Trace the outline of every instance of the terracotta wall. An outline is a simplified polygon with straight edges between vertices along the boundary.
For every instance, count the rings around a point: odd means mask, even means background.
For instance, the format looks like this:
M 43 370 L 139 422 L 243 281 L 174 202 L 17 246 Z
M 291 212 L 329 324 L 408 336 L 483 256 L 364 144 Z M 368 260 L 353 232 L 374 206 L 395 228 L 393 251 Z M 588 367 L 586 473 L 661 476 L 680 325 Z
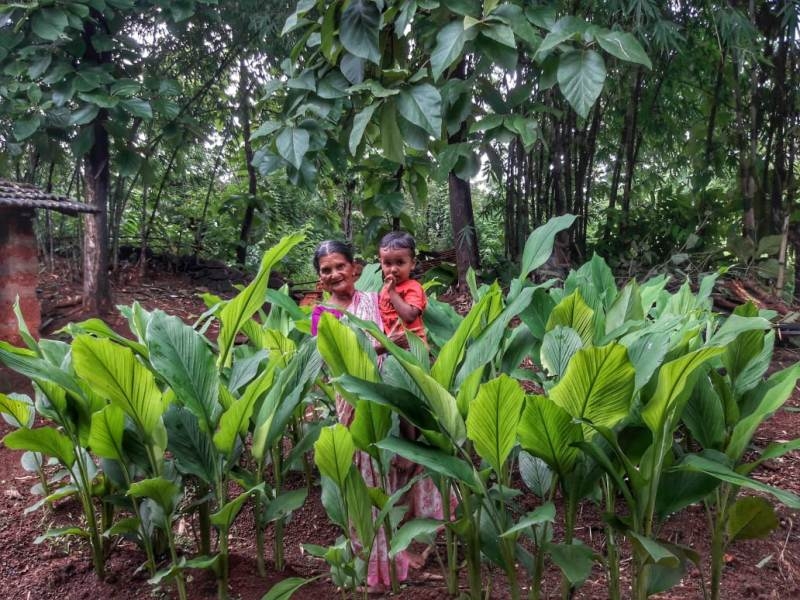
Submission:
M 39 269 L 35 237 L 33 229 L 34 212 L 21 210 L 16 208 L 0 207 L 0 340 L 9 341 L 17 345 L 21 343 L 18 333 L 17 321 L 13 311 L 13 305 L 17 296 L 26 322 L 31 332 L 38 337 L 38 332 L 41 322 L 41 309 L 36 294 Z

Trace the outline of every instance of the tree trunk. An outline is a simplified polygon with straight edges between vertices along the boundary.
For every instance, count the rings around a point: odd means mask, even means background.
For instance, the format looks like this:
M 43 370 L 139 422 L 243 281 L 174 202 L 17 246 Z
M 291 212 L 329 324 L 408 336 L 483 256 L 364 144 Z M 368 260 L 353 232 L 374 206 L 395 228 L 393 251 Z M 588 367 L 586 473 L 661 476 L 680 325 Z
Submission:
M 108 273 L 107 207 L 109 188 L 109 137 L 104 125 L 108 114 L 102 110 L 91 126 L 94 130 L 94 143 L 85 159 L 84 180 L 87 203 L 96 209 L 96 213 L 87 213 L 84 218 L 83 277 L 83 307 L 92 313 L 105 314 L 112 308 L 112 301 Z
M 478 242 L 472 204 L 470 183 L 459 178 L 452 170 L 448 178 L 449 202 L 451 222 L 456 253 L 456 261 L 459 289 L 466 289 L 466 276 L 470 267 L 477 269 L 479 264 Z M 448 143 L 453 144 L 461 142 L 466 138 L 466 125 L 462 125 L 461 129 L 455 134 L 449 137 Z M 467 69 L 466 61 L 462 59 L 452 76 L 459 79 L 466 79 Z
M 250 138 L 251 134 L 249 103 L 248 73 L 244 58 L 240 58 L 239 73 L 239 90 L 240 116 L 244 141 L 244 148 L 246 168 L 248 176 L 248 200 L 240 231 L 239 240 L 236 252 L 236 260 L 239 265 L 245 266 L 250 233 L 252 228 L 256 204 L 257 184 L 256 170 L 253 164 L 253 151 Z

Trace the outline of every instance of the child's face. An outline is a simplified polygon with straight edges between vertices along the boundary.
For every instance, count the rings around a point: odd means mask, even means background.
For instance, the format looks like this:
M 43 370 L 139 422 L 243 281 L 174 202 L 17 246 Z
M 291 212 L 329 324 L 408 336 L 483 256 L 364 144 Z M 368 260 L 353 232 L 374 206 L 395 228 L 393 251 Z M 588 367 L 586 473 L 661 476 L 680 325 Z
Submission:
M 389 249 L 379 248 L 379 258 L 384 279 L 388 278 L 392 278 L 397 285 L 409 279 L 415 262 L 410 249 L 405 248 L 397 249 Z

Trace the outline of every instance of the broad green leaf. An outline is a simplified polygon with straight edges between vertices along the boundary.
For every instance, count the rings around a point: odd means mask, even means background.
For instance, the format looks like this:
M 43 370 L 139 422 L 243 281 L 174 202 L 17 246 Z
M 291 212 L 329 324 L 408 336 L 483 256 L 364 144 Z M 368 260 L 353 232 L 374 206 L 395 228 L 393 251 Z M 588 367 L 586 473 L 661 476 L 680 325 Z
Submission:
M 86 335 L 80 335 L 73 341 L 72 348 L 73 363 L 76 373 L 97 391 L 123 410 L 134 422 L 141 434 L 151 441 L 160 423 L 161 416 L 166 408 L 166 401 L 158 387 L 152 373 L 137 359 L 129 348 L 119 346 L 110 340 L 93 338 Z
M 694 376 L 700 373 L 700 369 L 708 360 L 722 353 L 723 348 L 703 348 L 680 357 L 663 365 L 659 371 L 657 386 L 653 397 L 649 399 L 641 414 L 644 422 L 656 436 L 664 435 L 673 429 L 681 415 L 682 411 L 694 384 Z
M 455 379 L 455 385 L 459 385 L 478 368 L 492 361 L 497 352 L 502 348 L 502 339 L 508 335 L 508 324 L 528 306 L 535 291 L 535 287 L 527 287 L 517 294 L 505 308 L 494 318 L 490 314 L 488 324 L 480 333 L 473 344 L 466 350 L 465 359 Z
M 368 105 L 355 115 L 352 128 L 349 136 L 348 147 L 351 155 L 355 156 L 366 129 L 369 124 L 376 109 L 380 106 L 380 102 L 374 102 Z
M 37 536 L 34 540 L 34 544 L 39 544 L 45 541 L 70 536 L 76 536 L 82 538 L 89 538 L 89 531 L 83 528 L 75 526 L 65 526 L 67 527 L 49 528 L 43 535 Z
M 222 408 L 218 400 L 219 390 L 219 378 L 215 367 L 213 354 L 203 336 L 184 323 L 177 317 L 167 315 L 161 311 L 154 311 L 147 328 L 147 342 L 151 364 L 170 386 L 175 393 L 178 403 L 187 407 L 198 419 L 203 430 L 209 432 L 213 432 L 217 424 Z
M 224 531 L 228 531 L 237 517 L 245 503 L 251 496 L 255 492 L 263 488 L 263 482 L 259 487 L 243 492 L 238 496 L 225 504 L 216 512 L 210 516 L 211 523 Z
M 609 308 L 606 314 L 605 332 L 609 334 L 622 329 L 625 323 L 632 321 L 640 321 L 644 320 L 644 313 L 642 307 L 642 301 L 638 286 L 633 279 L 618 294 Z
M 761 317 L 745 317 L 734 313 L 727 318 L 720 328 L 716 331 L 707 344 L 711 346 L 726 346 L 742 334 L 746 332 L 759 331 L 768 331 L 773 327 L 768 320 Z
M 400 115 L 414 125 L 424 130 L 437 140 L 441 135 L 441 125 L 442 101 L 438 89 L 429 83 L 422 83 L 402 90 L 397 99 L 397 108 Z
M 301 168 L 304 157 L 308 151 L 310 146 L 310 135 L 308 130 L 300 127 L 285 127 L 278 135 L 276 139 L 276 148 L 280 156 L 297 169 Z
M 112 403 L 92 415 L 92 422 L 89 440 L 89 446 L 92 452 L 100 457 L 124 461 L 125 457 L 123 446 L 123 436 L 125 421 L 124 411 Z
M 545 547 L 551 559 L 562 571 L 572 587 L 581 586 L 589 576 L 595 561 L 595 555 L 594 551 L 579 540 L 575 540 L 570 544 L 565 544 L 547 543 Z
M 547 370 L 549 375 L 557 381 L 563 376 L 573 355 L 584 345 L 580 337 L 572 328 L 558 325 L 544 335 L 540 352 L 542 366 Z
M 387 159 L 402 164 L 405 160 L 405 153 L 403 137 L 398 125 L 398 120 L 397 107 L 393 98 L 383 103 L 379 111 L 380 139 L 381 147 Z
M 708 377 L 701 377 L 698 381 L 688 402 L 683 412 L 682 419 L 691 433 L 693 438 L 699 442 L 704 449 L 712 449 L 723 450 L 722 445 L 725 439 L 726 431 L 724 408 L 721 400 Z
M 531 272 L 543 265 L 549 258 L 552 253 L 555 236 L 560 232 L 571 227 L 577 217 L 570 214 L 565 214 L 553 218 L 543 225 L 535 229 L 528 238 L 524 247 L 519 280 L 524 281 Z
M 318 579 L 322 575 L 310 578 L 290 577 L 282 580 L 272 586 L 264 596 L 260 600 L 290 600 L 296 591 L 305 585 Z
M 249 383 L 240 399 L 236 400 L 221 416 L 218 429 L 213 437 L 214 443 L 218 450 L 229 457 L 233 452 L 237 437 L 242 436 L 247 432 L 253 410 L 256 402 L 264 396 L 273 384 L 275 373 L 275 362 L 271 361 L 269 366 L 255 379 Z
M 732 460 L 739 460 L 746 449 L 759 425 L 785 403 L 791 395 L 800 376 L 800 362 L 773 374 L 767 381 L 763 383 L 753 392 L 756 399 L 753 404 L 756 408 L 750 414 L 746 415 L 735 425 L 725 452 Z
M 32 401 L 27 396 L 7 395 L 0 392 L 0 411 L 9 423 L 16 427 L 25 427 L 29 428 L 33 425 L 35 417 L 35 410 Z M 27 401 L 23 400 L 24 397 Z
M 512 536 L 528 529 L 533 526 L 553 522 L 556 515 L 555 506 L 552 502 L 548 502 L 538 507 L 533 511 L 528 513 L 524 516 L 513 526 L 504 532 L 499 536 L 504 538 Z
M 622 60 L 643 65 L 652 70 L 652 64 L 649 58 L 640 44 L 632 34 L 621 31 L 614 31 L 603 30 L 595 32 L 595 38 L 599 45 L 608 53 Z
M 545 498 L 549 493 L 553 480 L 553 471 L 542 459 L 532 455 L 525 451 L 520 451 L 518 458 L 518 465 L 520 476 L 527 487 L 535 494 L 541 498 Z
M 262 307 L 268 285 L 270 271 L 293 247 L 306 238 L 303 234 L 298 233 L 284 237 L 273 247 L 265 253 L 258 272 L 252 282 L 233 299 L 227 303 L 219 313 L 221 327 L 218 339 L 219 355 L 217 362 L 217 367 L 225 367 L 230 366 L 232 357 L 231 352 L 235 338 L 246 322 Z
M 490 292 L 482 297 L 477 303 L 473 305 L 468 314 L 462 319 L 454 333 L 449 337 L 447 342 L 441 347 L 438 357 L 431 369 L 431 375 L 448 390 L 452 388 L 458 368 L 466 351 L 468 342 L 479 335 L 483 328 L 490 312 L 502 301 L 500 287 L 493 287 Z
M 573 417 L 585 419 L 598 426 L 613 427 L 629 414 L 634 388 L 635 371 L 627 357 L 627 351 L 624 346 L 613 343 L 603 347 L 591 347 L 579 350 L 573 357 L 562 380 L 550 391 L 550 399 Z M 584 432 L 586 439 L 590 437 L 591 430 L 585 427 Z
M 450 478 L 456 482 L 462 482 L 479 494 L 483 489 L 477 473 L 471 464 L 437 449 L 394 437 L 390 437 L 379 442 L 376 446 L 395 453 L 411 461 L 419 464 L 431 471 Z
M 772 506 L 764 498 L 753 496 L 738 498 L 730 508 L 726 525 L 726 532 L 729 540 L 763 538 L 779 526 L 779 521 Z
M 438 79 L 452 64 L 461 57 L 466 37 L 465 36 L 463 21 L 456 20 L 449 23 L 439 30 L 436 36 L 436 43 L 431 54 L 431 71 L 434 81 Z
M 367 0 L 352 0 L 343 11 L 339 25 L 340 41 L 345 49 L 354 56 L 367 60 L 376 64 L 380 64 L 380 51 L 378 45 L 380 22 L 380 12 L 376 4 Z
M 519 424 L 518 431 L 521 446 L 531 454 L 543 460 L 562 478 L 572 470 L 580 452 L 572 444 L 583 440 L 581 426 L 574 422 L 570 414 L 549 399 L 542 396 L 528 396 L 522 418 Z
M 135 482 L 131 484 L 127 492 L 127 495 L 138 498 L 149 498 L 155 501 L 158 506 L 162 509 L 167 516 L 171 515 L 174 511 L 181 493 L 181 488 L 177 483 L 163 477 L 156 477 Z
M 679 561 L 678 557 L 662 544 L 655 540 L 629 530 L 626 535 L 628 535 L 634 548 L 641 554 L 646 554 L 647 562 L 674 568 L 679 565 Z
M 606 78 L 606 68 L 602 56 L 593 50 L 573 50 L 561 56 L 558 64 L 557 79 L 562 93 L 574 110 L 583 118 L 587 118 L 591 109 L 601 92 Z
M 676 468 L 684 469 L 706 473 L 723 481 L 742 487 L 769 494 L 788 507 L 796 510 L 800 508 L 800 497 L 791 492 L 767 485 L 761 482 L 738 473 L 726 465 L 698 455 L 688 455 Z
M 351 434 L 357 447 L 377 457 L 377 452 L 372 445 L 385 438 L 392 426 L 391 410 L 385 406 L 360 399 L 355 406 L 355 415 L 350 427 Z
M 720 484 L 719 480 L 704 473 L 686 471 L 678 468 L 663 470 L 660 477 L 655 506 L 656 512 L 661 518 L 666 518 L 671 514 L 679 512 L 689 505 L 701 501 L 716 489 Z
M 591 345 L 594 335 L 594 317 L 595 313 L 586 303 L 583 299 L 580 292 L 577 290 L 560 301 L 552 310 L 546 324 L 546 331 L 550 331 L 559 325 L 571 328 L 579 335 L 584 345 Z
M 340 423 L 321 430 L 319 438 L 314 446 L 315 450 L 314 459 L 322 475 L 330 479 L 343 489 L 349 471 L 353 463 L 355 448 L 350 432 Z
M 504 472 L 505 463 L 516 442 L 516 434 L 524 402 L 524 392 L 516 381 L 505 375 L 501 376 L 482 385 L 477 396 L 471 404 L 466 424 L 468 437 L 472 440 L 479 455 L 487 461 L 498 474 Z
M 550 27 L 545 27 L 550 30 L 537 51 L 537 56 L 541 55 L 557 47 L 566 41 L 583 33 L 587 26 L 585 22 L 573 16 L 567 16 L 560 19 Z M 544 27 L 544 23 L 539 23 L 539 25 Z
M 420 540 L 426 543 L 433 543 L 436 537 L 438 530 L 443 527 L 443 522 L 432 519 L 414 519 L 407 522 L 392 536 L 391 545 L 389 556 L 394 557 L 399 553 L 403 551 L 415 540 Z
M 201 430 L 197 417 L 191 413 L 185 408 L 172 405 L 164 416 L 164 422 L 168 435 L 167 448 L 171 453 L 178 471 L 184 474 L 191 474 L 210 485 L 216 483 L 223 458 L 219 453 L 214 445 L 210 433 Z
M 39 128 L 42 122 L 41 116 L 35 115 L 29 118 L 21 119 L 14 122 L 13 131 L 16 141 L 21 142 L 33 135 Z
M 332 375 L 338 377 L 345 374 L 371 382 L 376 382 L 380 381 L 375 362 L 371 358 L 358 343 L 356 332 L 326 311 L 321 316 L 319 323 L 317 338 L 317 346 L 320 354 L 326 363 Z
M 349 472 L 345 485 L 344 494 L 351 525 L 358 540 L 373 540 L 375 536 L 378 525 L 373 519 L 373 509 L 370 490 L 366 485 L 359 469 L 354 468 Z M 362 559 L 367 560 L 366 551 L 361 555 Z
M 48 41 L 56 41 L 61 37 L 68 25 L 68 18 L 66 13 L 62 10 L 58 8 L 45 8 L 33 12 L 31 22 L 31 27 L 34 33 L 41 38 Z
M 63 465 L 69 468 L 75 463 L 76 458 L 72 442 L 65 435 L 50 427 L 41 427 L 36 429 L 20 428 L 6 435 L 2 440 L 5 446 L 12 449 L 33 451 L 57 458 Z
M 436 428 L 436 422 L 423 401 L 405 389 L 381 383 L 370 382 L 347 375 L 343 375 L 337 379 L 337 383 L 349 393 L 362 399 L 378 403 L 392 408 L 398 412 L 416 426 L 422 429 L 432 430 Z
M 304 487 L 299 489 L 280 493 L 277 497 L 270 499 L 267 508 L 262 517 L 264 523 L 268 523 L 283 518 L 303 505 L 307 496 L 307 491 Z
M 153 112 L 150 103 L 146 100 L 135 98 L 127 98 L 129 99 L 124 99 L 119 102 L 119 106 L 121 107 L 132 116 L 147 120 L 151 120 L 153 117 Z

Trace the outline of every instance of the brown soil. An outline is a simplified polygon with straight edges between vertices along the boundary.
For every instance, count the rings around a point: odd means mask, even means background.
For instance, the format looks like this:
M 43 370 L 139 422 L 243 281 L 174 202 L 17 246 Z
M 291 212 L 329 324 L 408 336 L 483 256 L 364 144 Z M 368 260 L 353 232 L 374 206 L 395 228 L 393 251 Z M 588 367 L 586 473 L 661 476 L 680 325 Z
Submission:
M 12 600 L 107 598 L 139 600 L 177 597 L 170 586 L 154 589 L 141 569 L 145 556 L 127 541 L 111 548 L 105 580 L 98 580 L 93 571 L 87 546 L 78 540 L 35 543 L 34 539 L 49 527 L 73 522 L 80 512 L 78 505 L 64 501 L 52 511 L 38 510 L 25 516 L 24 509 L 38 499 L 29 492 L 36 480 L 19 466 L 20 453 L 0 446 L 0 579 L 3 587 L 0 596 Z M 252 513 L 244 511 L 233 528 L 230 587 L 231 597 L 244 600 L 259 599 L 277 581 L 285 577 L 323 575 L 322 579 L 300 590 L 294 597 L 313 599 L 339 596 L 327 577 L 325 565 L 301 551 L 301 543 L 330 544 L 338 534 L 326 518 L 316 487 L 303 507 L 293 515 L 285 533 L 285 553 L 288 566 L 283 573 L 260 578 L 256 570 Z M 783 599 L 800 598 L 800 535 L 797 514 L 779 505 L 780 525 L 767 539 L 737 542 L 727 551 L 722 598 Z M 190 322 L 205 311 L 194 282 L 175 276 L 161 276 L 153 281 L 119 283 L 114 287 L 117 304 L 129 304 L 136 300 L 149 309 L 161 308 Z M 695 506 L 673 517 L 663 528 L 662 535 L 707 555 L 709 543 L 705 514 L 700 506 Z M 787 441 L 800 436 L 800 392 L 796 392 L 787 405 L 759 429 L 753 443 L 759 450 L 772 441 Z M 800 452 L 793 452 L 765 464 L 754 475 L 761 481 L 800 493 Z M 429 559 L 423 570 L 413 571 L 398 597 L 419 600 L 447 598 L 435 560 Z M 577 536 L 600 550 L 603 544 L 603 530 L 597 508 L 586 504 L 582 509 Z M 699 570 L 693 569 L 680 584 L 659 598 L 687 600 L 701 598 Z M 197 571 L 188 581 L 189 598 L 202 600 L 216 597 L 216 584 L 210 575 Z M 596 566 L 592 576 L 574 597 L 585 599 L 598 599 L 607 597 L 603 568 Z M 79 293 L 76 284 L 48 274 L 43 277 L 44 298 Z M 24 378 L 0 369 L 0 392 L 30 390 Z M 509 598 L 506 580 L 498 570 L 492 570 L 492 598 Z M 800 359 L 799 352 L 780 347 L 776 352 L 774 368 L 785 366 Z M 543 592 L 544 598 L 560 598 L 557 573 L 549 572 Z M 84 316 L 73 313 L 68 315 L 51 315 L 50 331 L 70 320 L 80 320 Z M 189 553 L 193 552 L 191 523 L 185 523 L 183 540 Z M 108 320 L 116 330 L 125 331 L 123 317 L 113 316 Z M 0 436 L 11 429 L 0 420 Z M 623 580 L 623 597 L 629 596 L 625 586 L 629 581 Z M 272 541 L 268 530 L 268 553 Z

